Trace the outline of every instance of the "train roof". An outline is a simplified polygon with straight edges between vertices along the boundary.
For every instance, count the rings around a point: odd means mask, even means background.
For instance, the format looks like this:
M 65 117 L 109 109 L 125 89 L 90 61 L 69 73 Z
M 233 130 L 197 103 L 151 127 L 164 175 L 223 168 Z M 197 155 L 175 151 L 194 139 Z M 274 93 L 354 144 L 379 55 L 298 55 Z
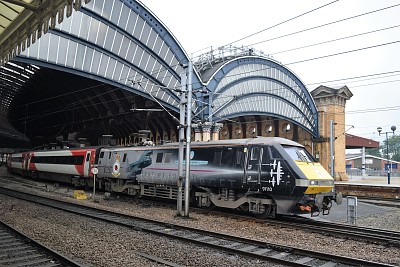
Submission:
M 195 141 L 191 142 L 191 147 L 208 147 L 225 145 L 236 146 L 254 145 L 258 144 L 269 145 L 276 144 L 303 147 L 303 145 L 288 139 L 277 137 L 255 137 L 257 138 L 239 139 L 218 140 L 212 141 Z M 103 150 L 117 150 L 121 151 L 128 150 L 132 150 L 133 147 L 136 150 L 147 150 L 150 148 L 158 149 L 175 148 L 179 146 L 178 141 L 173 143 L 168 143 L 163 145 L 157 146 L 146 146 L 124 147 L 104 147 Z
M 304 146 L 298 143 L 291 140 L 279 137 L 255 137 L 257 138 L 237 139 L 220 140 L 204 141 L 191 141 L 191 147 L 201 147 L 226 146 L 241 146 L 261 144 L 266 145 L 278 144 L 291 146 L 304 147 Z M 149 148 L 158 149 L 177 148 L 179 145 L 178 141 L 173 143 L 168 143 L 163 145 L 155 146 L 142 146 L 120 147 L 103 147 L 99 146 L 95 147 L 83 147 L 77 148 L 40 150 L 36 150 L 36 152 L 50 152 L 70 150 L 76 151 L 77 150 L 95 150 L 100 149 L 111 151 L 117 151 L 140 150 L 149 150 Z M 24 153 L 34 152 L 32 151 L 28 151 L 24 152 L 14 153 L 14 156 L 18 155 L 22 155 Z
M 279 137 L 255 137 L 257 138 L 239 139 L 218 140 L 214 141 L 207 141 L 191 142 L 192 146 L 197 146 L 230 145 L 251 145 L 262 144 L 266 145 L 277 144 L 283 145 L 298 146 L 302 146 L 302 145 L 298 143 L 291 140 Z M 179 143 L 175 143 L 173 144 L 177 144 Z

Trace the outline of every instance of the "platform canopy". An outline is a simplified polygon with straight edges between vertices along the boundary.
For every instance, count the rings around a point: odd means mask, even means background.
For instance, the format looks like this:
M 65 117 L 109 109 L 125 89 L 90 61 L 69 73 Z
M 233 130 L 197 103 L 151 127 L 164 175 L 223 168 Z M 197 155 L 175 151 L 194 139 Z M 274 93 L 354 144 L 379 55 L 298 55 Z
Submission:
M 378 148 L 380 147 L 379 142 L 374 140 L 361 137 L 345 133 L 346 147 L 346 149 L 357 149 L 365 147 L 366 148 Z

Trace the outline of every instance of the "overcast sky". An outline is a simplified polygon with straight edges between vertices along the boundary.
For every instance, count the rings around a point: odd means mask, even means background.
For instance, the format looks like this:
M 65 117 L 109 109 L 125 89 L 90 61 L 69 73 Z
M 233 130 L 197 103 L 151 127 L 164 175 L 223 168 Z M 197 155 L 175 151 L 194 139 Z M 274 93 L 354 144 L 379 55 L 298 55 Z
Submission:
M 400 1 L 353 0 L 329 1 L 313 0 L 282 0 L 278 1 L 252 0 L 247 1 L 215 0 L 190 1 L 178 0 L 143 0 L 142 2 L 158 17 L 177 39 L 189 55 L 209 51 L 211 47 L 216 48 L 239 40 L 235 46 L 250 45 L 256 49 L 272 55 L 274 59 L 291 69 L 311 91 L 321 84 L 336 88 L 346 84 L 354 95 L 346 104 L 346 129 L 348 133 L 380 141 L 384 140 L 385 135 L 379 136 L 376 129 L 380 126 L 384 132 L 389 131 L 393 124 L 397 127 L 397 135 L 400 133 Z

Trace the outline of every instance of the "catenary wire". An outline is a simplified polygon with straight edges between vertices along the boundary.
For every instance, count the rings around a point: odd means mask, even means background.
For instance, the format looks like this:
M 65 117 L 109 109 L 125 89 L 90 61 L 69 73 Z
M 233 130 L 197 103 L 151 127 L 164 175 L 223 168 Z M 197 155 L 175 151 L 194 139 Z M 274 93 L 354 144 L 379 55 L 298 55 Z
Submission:
M 312 30 L 313 30 L 327 26 L 353 19 L 368 15 L 385 10 L 400 6 L 400 4 L 395 4 L 397 5 L 394 5 L 371 11 L 357 15 L 338 20 L 331 22 L 312 27 L 301 30 L 287 34 L 286 34 L 272 38 L 261 41 L 251 44 L 249 45 L 255 45 L 263 43 L 282 38 L 306 32 Z
M 339 1 L 340 0 L 336 0 L 326 4 L 313 9 L 308 11 L 301 14 L 285 20 L 259 31 L 231 42 L 225 45 L 230 45 L 246 39 L 261 33 L 291 21 L 306 15 L 323 8 L 328 6 Z M 195 53 L 204 50 L 208 48 L 204 48 L 193 53 Z
M 289 52 L 301 49 L 312 47 L 320 45 L 334 42 L 348 39 L 365 35 L 379 32 L 396 28 L 400 26 L 400 24 L 398 25 L 392 26 L 379 29 L 371 31 L 361 33 L 343 37 L 338 38 L 321 42 L 316 43 L 308 45 L 298 47 L 290 49 L 274 52 L 269 53 L 269 55 L 274 55 Z

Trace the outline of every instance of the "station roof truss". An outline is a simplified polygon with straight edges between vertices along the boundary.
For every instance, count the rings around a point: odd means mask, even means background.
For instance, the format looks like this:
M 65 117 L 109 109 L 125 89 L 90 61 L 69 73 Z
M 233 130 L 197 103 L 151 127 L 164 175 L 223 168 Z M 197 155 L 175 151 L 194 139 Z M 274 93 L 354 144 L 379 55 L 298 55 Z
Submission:
M 59 24 L 48 23 L 40 24 L 40 30 L 36 30 L 32 36 L 17 49 L 13 50 L 12 56 L 16 56 L 11 64 L 28 66 L 33 65 L 45 69 L 57 70 L 92 79 L 112 86 L 109 88 L 118 88 L 150 100 L 154 100 L 167 109 L 175 112 L 179 111 L 179 93 L 174 89 L 180 89 L 181 75 L 188 62 L 188 57 L 177 40 L 156 16 L 139 1 L 120 1 L 92 0 L 83 2 L 74 1 L 73 6 L 78 3 L 80 7 L 77 11 L 62 19 Z M 143 107 L 144 101 L 140 97 L 139 103 L 127 102 L 122 106 L 125 111 L 135 107 Z M 97 105 L 103 105 L 102 109 L 108 109 L 110 105 L 100 97 Z M 195 72 L 193 83 L 200 87 L 200 80 Z M 17 88 L 7 87 L 7 91 L 17 91 L 21 86 Z M 7 114 L 8 106 L 3 105 L 2 110 Z M 88 88 L 88 92 L 95 94 L 94 90 Z M 1 62 L 9 62 L 9 56 Z M 50 17 L 46 22 L 54 22 Z M 57 14 L 63 14 L 63 10 Z M 133 101 L 134 98 L 126 98 Z M 33 1 L 31 5 L 37 3 Z
M 318 116 L 316 107 L 312 97 L 306 87 L 294 73 L 278 62 L 264 55 L 257 55 L 254 49 L 242 48 L 235 48 L 235 56 L 228 56 L 224 53 L 223 61 L 217 56 L 209 60 L 208 69 L 206 64 L 197 64 L 197 65 L 206 88 L 210 91 L 211 104 L 205 117 L 216 122 L 240 116 L 253 115 L 271 116 L 287 120 L 301 127 L 316 137 L 319 135 L 318 126 Z
M 3 122 L 10 118 L 20 131 L 28 126 L 28 118 L 34 116 L 34 121 L 56 113 L 73 113 L 66 116 L 70 122 L 62 126 L 62 115 L 46 122 L 50 124 L 60 124 L 59 132 L 80 120 L 82 128 L 103 125 L 102 130 L 106 135 L 112 125 L 118 125 L 117 135 L 126 136 L 143 126 L 150 127 L 147 122 L 139 123 L 128 114 L 136 108 L 164 108 L 179 115 L 181 76 L 190 59 L 168 28 L 141 2 L 132 0 L 98 0 L 32 1 L 2 0 L 1 4 L 12 5 L 20 3 L 15 16 L 4 28 L 0 38 L 7 35 L 23 37 L 9 39 L 1 52 L 1 94 L 0 113 Z M 207 60 L 212 64 L 196 64 L 192 82 L 194 92 L 193 118 L 197 120 L 217 122 L 240 116 L 253 115 L 271 116 L 284 119 L 298 125 L 316 137 L 318 136 L 318 116 L 313 99 L 300 79 L 289 69 L 265 55 L 256 53 L 253 49 L 235 49 L 233 57 L 219 56 Z M 171 126 L 173 119 L 165 123 L 166 117 L 157 115 L 152 127 L 176 128 Z M 20 26 L 17 22 L 25 12 L 37 14 L 43 11 L 42 17 L 31 15 L 39 21 L 27 18 Z M 40 97 L 55 100 L 50 104 L 44 106 Z M 12 104 L 16 96 L 21 100 L 17 103 Z M 32 29 L 24 25 L 34 25 Z M 219 53 L 225 52 L 219 48 Z
M 19 55 L 16 60 L 27 63 L 31 63 L 50 68 L 56 69 L 91 78 L 135 93 L 150 99 L 156 99 L 164 106 L 177 111 L 179 106 L 179 98 L 174 89 L 180 89 L 180 75 L 183 71 L 183 64 L 187 64 L 188 58 L 176 39 L 157 17 L 140 2 L 132 1 L 120 1 L 92 0 L 87 4 L 82 6 L 79 11 L 74 13 L 52 29 L 34 44 Z M 195 74 L 195 80 L 198 84 L 199 80 Z
M 69 18 L 74 10 L 79 10 L 82 4 L 83 0 L 0 0 L 0 66 L 4 65 L 18 55 L 38 39 L 50 29 L 54 28 L 57 20 L 60 24 L 65 16 Z M 84 0 L 85 4 L 91 0 Z

